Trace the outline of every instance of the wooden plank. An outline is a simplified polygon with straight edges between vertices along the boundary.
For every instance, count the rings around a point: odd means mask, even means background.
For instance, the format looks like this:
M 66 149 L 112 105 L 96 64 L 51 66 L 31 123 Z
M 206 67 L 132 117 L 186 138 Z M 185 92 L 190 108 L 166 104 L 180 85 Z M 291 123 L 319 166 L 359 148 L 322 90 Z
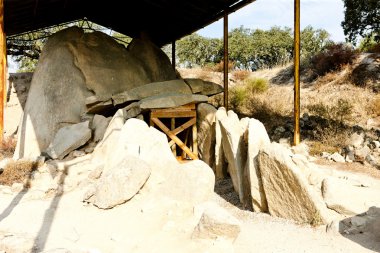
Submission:
M 171 131 L 174 135 L 177 135 L 182 132 L 196 123 L 196 118 L 193 118 L 191 119 L 185 123 L 175 129 Z M 172 146 L 170 145 L 174 144 L 174 142 L 173 140 L 169 142 L 169 146 Z
M 176 110 L 192 110 L 196 109 L 196 107 L 194 103 L 189 103 L 191 104 L 188 104 L 176 107 L 168 108 L 161 108 L 151 109 L 151 111 L 159 111 Z
M 173 154 L 176 158 L 176 146 L 174 142 L 172 145 L 169 145 L 171 148 Z M 175 130 L 175 118 L 171 118 L 171 129 L 172 131 Z
M 152 121 L 166 133 L 180 148 L 186 152 L 186 153 L 191 159 L 196 160 L 198 159 L 184 143 L 175 135 L 158 119 L 156 118 L 152 118 Z
M 181 111 L 157 112 L 151 112 L 151 117 L 156 118 L 175 118 L 192 117 L 196 117 L 196 111 L 194 110 L 192 111 Z

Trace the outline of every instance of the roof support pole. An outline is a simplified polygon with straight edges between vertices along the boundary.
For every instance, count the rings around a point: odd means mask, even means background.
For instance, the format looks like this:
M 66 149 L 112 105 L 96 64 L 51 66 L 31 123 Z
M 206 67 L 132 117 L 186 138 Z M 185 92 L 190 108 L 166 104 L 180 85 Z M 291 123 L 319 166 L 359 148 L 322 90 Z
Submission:
M 226 9 L 224 12 L 223 32 L 224 48 L 224 55 L 223 59 L 224 67 L 224 106 L 227 111 L 228 111 L 228 13 Z
M 294 0 L 294 83 L 294 139 L 293 145 L 298 145 L 300 142 L 300 0 Z
M 172 66 L 175 71 L 176 65 L 176 42 L 174 39 L 172 42 Z
M 5 94 L 6 72 L 6 36 L 4 30 L 4 0 L 0 0 L 0 142 L 4 141 L 3 140 L 4 122 L 4 111 Z

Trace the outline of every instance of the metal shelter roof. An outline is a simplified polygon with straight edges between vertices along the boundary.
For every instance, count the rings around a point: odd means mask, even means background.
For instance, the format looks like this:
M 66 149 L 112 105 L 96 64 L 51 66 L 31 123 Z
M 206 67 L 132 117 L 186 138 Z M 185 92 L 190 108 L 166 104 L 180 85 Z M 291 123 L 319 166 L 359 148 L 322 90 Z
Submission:
M 189 34 L 223 17 L 224 10 L 230 13 L 256 0 L 136 0 L 132 1 L 112 0 L 105 1 L 91 0 L 4 0 L 4 23 L 6 36 L 10 36 L 22 33 L 36 30 L 80 19 L 86 18 L 91 21 L 119 32 L 132 37 L 137 37 L 143 32 L 149 36 L 156 44 L 163 45 Z

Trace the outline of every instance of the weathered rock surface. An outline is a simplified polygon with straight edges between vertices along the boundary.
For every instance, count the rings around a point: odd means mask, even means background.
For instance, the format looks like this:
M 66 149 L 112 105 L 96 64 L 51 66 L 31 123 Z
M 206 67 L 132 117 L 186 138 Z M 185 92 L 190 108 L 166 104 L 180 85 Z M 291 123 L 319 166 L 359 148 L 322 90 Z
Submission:
M 304 223 L 312 223 L 317 224 L 329 222 L 329 217 L 327 209 L 322 197 L 309 186 L 304 173 L 299 167 L 295 165 L 291 158 L 292 153 L 281 145 L 276 143 L 265 146 L 263 150 L 259 152 L 258 160 L 262 177 L 263 184 L 270 214 L 275 216 L 293 220 Z
M 98 115 L 96 114 L 93 119 L 91 126 L 91 130 L 92 129 L 94 133 L 93 136 L 93 141 L 96 142 L 101 141 L 99 140 L 103 139 L 104 135 L 111 120 L 111 118 L 107 118 L 101 115 Z
M 252 198 L 252 206 L 254 211 L 263 212 L 267 212 L 268 208 L 264 190 L 261 177 L 261 172 L 258 163 L 257 158 L 260 150 L 265 146 L 270 144 L 270 140 L 265 128 L 263 124 L 259 121 L 255 119 L 250 119 L 248 127 L 248 142 L 247 161 L 246 165 L 247 167 L 245 171 L 248 173 L 249 185 L 250 190 L 250 194 Z
M 80 70 L 74 64 L 74 56 L 66 43 L 81 37 L 83 33 L 81 29 L 77 28 L 71 28 L 57 33 L 51 37 L 45 45 L 34 74 L 26 104 L 24 109 L 24 113 L 19 125 L 18 140 L 14 158 L 33 157 L 39 156 L 41 152 L 47 148 L 53 139 L 59 129 L 69 124 L 80 123 L 80 115 L 87 110 L 84 103 L 85 98 L 92 94 L 86 87 L 85 80 Z
M 171 152 L 166 135 L 153 127 L 149 127 L 144 121 L 132 118 L 132 119 L 127 120 L 120 130 L 115 139 L 114 138 L 110 144 L 110 152 L 105 153 L 104 159 L 105 165 L 104 170 L 107 171 L 114 167 L 127 155 L 132 155 L 146 162 L 153 167 L 165 166 L 171 162 L 178 163 Z
M 224 155 L 222 140 L 222 133 L 220 124 L 221 120 L 225 119 L 227 117 L 227 113 L 224 107 L 220 107 L 217 111 L 215 115 L 215 146 L 215 170 L 216 178 L 219 179 L 224 178 L 226 175 L 227 168 L 226 159 Z
M 215 172 L 215 115 L 217 111 L 215 107 L 206 103 L 202 103 L 197 106 L 197 119 L 198 139 L 198 143 L 199 153 L 200 159 L 210 166 Z
M 23 116 L 20 122 L 17 146 L 14 158 L 33 157 L 40 155 L 41 151 L 46 149 L 59 129 L 67 125 L 81 122 L 81 115 L 86 112 L 95 113 L 114 105 L 108 100 L 113 95 L 149 83 L 176 79 L 176 75 L 167 56 L 151 42 L 143 40 L 133 40 L 127 49 L 110 37 L 100 32 L 88 33 L 77 27 L 70 27 L 51 36 L 45 46 L 34 74 L 28 98 L 25 107 Z M 87 101 L 88 107 L 86 105 L 86 99 L 93 96 L 100 98 L 102 102 Z
M 59 129 L 52 142 L 47 149 L 46 152 L 51 158 L 56 159 L 63 159 L 67 154 L 85 144 L 91 137 L 91 131 L 89 127 L 89 121 L 76 124 Z
M 227 117 L 220 121 L 221 130 L 222 134 L 222 141 L 224 153 L 227 159 L 228 163 L 228 170 L 232 179 L 235 191 L 239 194 L 240 202 L 243 203 L 247 203 L 249 198 L 248 194 L 249 190 L 248 185 L 248 180 L 246 183 L 244 180 L 249 178 L 244 177 L 244 171 L 247 159 L 247 131 L 249 120 L 250 119 L 246 118 L 239 120 L 238 116 L 232 111 L 229 111 Z
M 343 179 L 329 177 L 323 180 L 322 189 L 323 197 L 328 207 L 329 208 L 341 214 L 346 215 L 354 215 L 366 212 L 371 206 L 380 206 L 380 188 L 370 187 L 372 186 L 366 186 L 360 183 L 355 183 L 355 182 Z
M 123 92 L 112 96 L 112 100 L 115 105 L 124 103 L 130 101 L 137 101 L 146 98 L 163 94 L 170 92 L 170 93 L 183 94 L 192 94 L 191 90 L 184 80 L 176 79 L 177 80 L 172 80 L 160 82 L 151 83 L 140 86 Z
M 118 140 L 120 133 L 121 129 L 123 126 L 125 122 L 125 111 L 121 109 L 119 109 L 112 118 L 103 136 L 103 138 L 98 144 L 95 148 L 94 153 L 93 151 L 92 159 L 94 163 L 104 164 L 108 156 L 109 157 L 114 152 L 114 148 Z
M 151 172 L 151 167 L 143 161 L 132 156 L 124 156 L 121 162 L 117 164 L 104 173 L 96 183 L 95 186 L 86 193 L 83 200 L 89 202 L 102 209 L 108 209 L 124 203 L 133 197 L 141 188 L 149 177 Z
M 190 86 L 191 89 L 194 94 L 198 94 L 210 96 L 223 92 L 223 87 L 218 84 L 200 79 L 194 78 L 187 78 L 189 79 L 184 79 L 186 83 Z
M 191 103 L 199 103 L 206 102 L 208 101 L 208 97 L 203 95 L 199 95 L 185 94 L 182 95 L 173 93 L 166 93 L 168 94 L 164 94 L 156 96 L 149 97 L 141 100 L 140 103 L 140 108 L 142 109 L 163 108 L 169 108 L 176 107 L 184 105 Z
M 203 204 L 200 208 L 204 209 L 203 213 L 199 222 L 192 234 L 192 238 L 207 239 L 216 239 L 220 237 L 226 238 L 234 241 L 240 233 L 240 222 L 234 217 L 224 209 L 219 206 L 216 203 L 210 202 L 209 203 Z

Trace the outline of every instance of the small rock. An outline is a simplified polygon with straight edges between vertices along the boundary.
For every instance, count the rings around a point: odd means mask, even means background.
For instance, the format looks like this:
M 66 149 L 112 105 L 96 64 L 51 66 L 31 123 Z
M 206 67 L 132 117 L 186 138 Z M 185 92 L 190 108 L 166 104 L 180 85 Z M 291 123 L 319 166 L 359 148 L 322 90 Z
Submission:
M 364 142 L 364 134 L 362 133 L 359 134 L 355 132 L 355 133 L 352 134 L 350 138 L 350 144 L 357 148 L 361 147 Z
M 329 157 L 332 155 L 330 153 L 326 152 L 322 152 L 321 155 L 322 158 L 329 159 Z
M 335 220 L 333 221 L 326 226 L 326 232 L 328 233 L 335 234 L 339 234 L 340 230 L 340 222 L 339 220 Z
M 365 158 L 369 155 L 371 151 L 369 147 L 367 146 L 365 146 L 359 149 L 355 150 L 354 155 L 355 153 L 355 160 L 360 162 L 364 162 Z
M 86 155 L 86 152 L 85 151 L 75 150 L 72 152 L 72 155 L 75 157 L 81 157 Z
M 12 192 L 22 192 L 20 191 L 24 190 L 24 185 L 21 183 L 13 183 L 11 188 Z
M 214 203 L 207 203 L 201 218 L 193 233 L 192 238 L 209 239 L 216 239 L 219 237 L 223 237 L 229 239 L 235 240 L 240 232 L 240 222 L 234 217 L 221 207 Z
M 91 153 L 93 152 L 95 148 L 93 147 L 87 147 L 87 149 L 86 147 L 84 151 L 86 154 Z
M 359 227 L 357 228 L 365 227 L 365 226 L 367 222 L 367 220 L 363 217 L 357 216 L 355 216 L 351 218 L 351 224 L 354 226 Z
M 335 152 L 335 153 L 328 157 L 329 159 L 334 161 L 335 162 L 345 163 L 345 161 L 346 161 L 344 157 L 339 154 L 340 153 Z

